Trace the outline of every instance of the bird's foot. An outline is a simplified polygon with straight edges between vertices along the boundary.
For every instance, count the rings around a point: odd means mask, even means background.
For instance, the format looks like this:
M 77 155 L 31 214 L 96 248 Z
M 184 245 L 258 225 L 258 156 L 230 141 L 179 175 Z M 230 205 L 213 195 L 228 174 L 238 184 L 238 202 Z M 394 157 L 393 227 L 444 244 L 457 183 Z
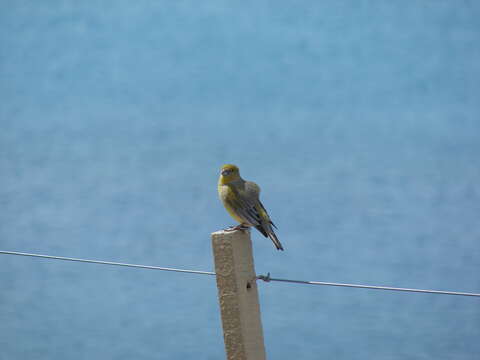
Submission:
M 243 224 L 240 224 L 236 226 L 230 226 L 224 229 L 224 231 L 229 232 L 238 230 L 242 231 L 246 231 L 250 228 L 249 227 Z

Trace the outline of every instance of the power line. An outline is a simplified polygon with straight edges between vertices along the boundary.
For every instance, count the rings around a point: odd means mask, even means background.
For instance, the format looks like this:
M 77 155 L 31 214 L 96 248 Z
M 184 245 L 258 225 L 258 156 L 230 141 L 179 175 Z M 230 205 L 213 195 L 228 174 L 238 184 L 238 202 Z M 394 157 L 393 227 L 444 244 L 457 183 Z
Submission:
M 260 275 L 256 278 L 268 282 L 278 282 L 293 283 L 311 285 L 316 285 L 340 287 L 356 288 L 380 290 L 406 292 L 424 293 L 433 294 L 451 295 L 475 297 L 480 297 L 480 293 L 460 292 L 452 291 L 432 290 L 392 287 L 356 284 L 340 283 L 333 282 L 311 281 L 286 279 L 270 277 L 270 272 L 266 275 Z M 194 270 L 163 267 L 115 262 L 66 257 L 46 255 L 11 251 L 4 251 L 0 250 L 0 254 L 13 255 L 59 260 L 106 265 L 122 266 L 124 267 L 156 270 L 204 275 L 217 275 L 213 272 Z

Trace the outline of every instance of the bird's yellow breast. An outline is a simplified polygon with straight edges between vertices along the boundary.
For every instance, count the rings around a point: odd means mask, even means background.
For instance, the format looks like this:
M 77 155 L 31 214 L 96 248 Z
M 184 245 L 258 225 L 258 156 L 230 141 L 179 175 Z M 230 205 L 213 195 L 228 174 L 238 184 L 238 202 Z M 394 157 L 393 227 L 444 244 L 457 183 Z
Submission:
M 228 185 L 223 185 L 219 183 L 218 187 L 218 191 L 220 199 L 228 212 L 232 217 L 235 220 L 240 223 L 246 223 L 246 221 L 239 216 L 235 210 L 230 204 L 235 203 L 235 199 L 236 195 L 230 188 Z

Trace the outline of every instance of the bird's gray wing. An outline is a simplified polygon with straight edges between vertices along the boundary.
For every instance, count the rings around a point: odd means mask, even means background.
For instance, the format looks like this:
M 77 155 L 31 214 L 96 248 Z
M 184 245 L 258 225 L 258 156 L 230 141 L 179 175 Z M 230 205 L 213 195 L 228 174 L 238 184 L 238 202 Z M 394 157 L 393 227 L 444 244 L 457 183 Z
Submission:
M 253 193 L 246 186 L 244 191 L 238 191 L 235 187 L 230 188 L 233 190 L 236 195 L 234 199 L 229 199 L 230 205 L 233 207 L 240 217 L 244 218 L 247 222 L 253 226 L 257 226 L 261 224 L 261 218 L 257 208 L 256 207 L 256 201 L 258 201 Z
M 269 214 L 268 213 L 264 206 L 259 199 L 258 202 L 261 207 L 265 212 L 265 213 Z M 270 220 L 272 219 L 269 219 L 269 223 L 276 229 L 278 229 L 276 225 Z

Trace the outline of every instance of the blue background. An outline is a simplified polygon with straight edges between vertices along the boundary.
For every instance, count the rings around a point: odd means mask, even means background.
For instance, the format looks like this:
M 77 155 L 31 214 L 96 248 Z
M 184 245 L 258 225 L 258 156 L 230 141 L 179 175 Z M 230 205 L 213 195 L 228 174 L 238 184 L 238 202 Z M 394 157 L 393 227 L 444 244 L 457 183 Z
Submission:
M 278 234 L 287 251 L 277 253 L 270 241 L 253 232 L 257 273 L 286 278 L 480 292 L 480 5 L 473 1 L 428 1 L 406 2 L 366 1 L 204 1 L 0 1 L 0 249 L 212 271 L 210 233 L 233 223 L 217 199 L 216 186 L 219 166 L 230 162 L 239 165 L 243 176 L 262 185 L 262 200 L 279 228 Z M 122 268 L 0 255 L 0 359 L 217 359 L 225 357 L 214 277 Z M 471 298 L 269 283 L 259 287 L 267 352 L 270 359 L 477 359 L 480 352 L 480 299 Z

